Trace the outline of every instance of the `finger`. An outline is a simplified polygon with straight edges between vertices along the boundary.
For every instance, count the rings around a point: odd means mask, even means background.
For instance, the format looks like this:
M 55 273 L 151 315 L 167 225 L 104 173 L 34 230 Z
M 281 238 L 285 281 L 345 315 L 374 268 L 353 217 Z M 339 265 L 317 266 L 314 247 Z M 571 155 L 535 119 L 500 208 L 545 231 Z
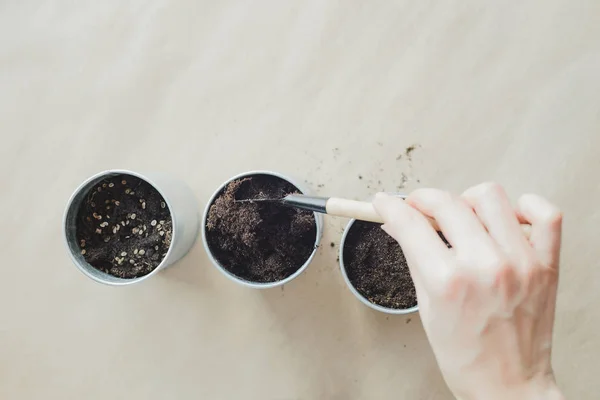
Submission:
M 480 221 L 481 221 L 491 236 L 502 249 L 509 258 L 514 261 L 527 261 L 530 257 L 532 253 L 531 245 L 524 235 L 516 213 L 509 200 L 502 186 L 494 183 L 485 183 L 473 187 L 464 192 L 462 197 L 468 205 L 472 207 Z
M 517 212 L 521 218 L 532 225 L 531 231 L 531 235 L 529 240 L 531 244 L 546 265 L 557 267 L 559 262 L 562 230 L 562 213 L 559 208 L 540 196 L 531 194 L 522 195 L 518 202 Z
M 406 204 L 402 199 L 378 192 L 373 202 L 375 209 L 385 222 L 383 229 L 399 243 L 403 251 L 416 284 L 425 285 L 440 272 L 440 268 L 447 266 L 450 256 L 448 248 L 442 241 L 425 216 Z
M 473 211 L 463 200 L 452 196 L 448 193 L 437 189 L 418 189 L 407 197 L 406 202 L 422 213 L 435 219 L 445 237 L 457 252 L 477 258 L 488 257 L 495 252 L 495 245 L 486 230 Z

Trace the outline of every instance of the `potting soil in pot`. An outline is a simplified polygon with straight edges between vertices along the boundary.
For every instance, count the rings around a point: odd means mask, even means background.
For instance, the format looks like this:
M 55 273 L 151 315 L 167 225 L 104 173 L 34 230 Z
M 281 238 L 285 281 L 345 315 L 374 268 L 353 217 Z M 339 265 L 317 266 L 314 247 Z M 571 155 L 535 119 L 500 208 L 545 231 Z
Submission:
M 261 174 L 233 181 L 218 195 L 209 210 L 206 226 L 206 235 L 208 244 L 213 254 L 222 266 L 237 277 L 253 282 L 265 283 L 279 281 L 295 273 L 308 260 L 314 249 L 316 234 L 316 221 L 313 213 L 270 203 L 236 203 L 235 200 L 252 199 L 281 198 L 288 194 L 300 192 L 295 186 L 280 178 Z
M 345 240 L 343 257 L 347 275 L 352 284 L 360 294 L 373 303 L 387 308 L 398 309 L 407 309 L 417 305 L 416 292 L 405 257 L 399 244 L 381 228 L 381 224 L 361 221 L 355 221 L 352 225 Z
M 151 272 L 161 263 L 169 248 L 172 237 L 172 222 L 168 206 L 158 191 L 145 181 L 130 175 L 119 175 L 106 178 L 92 187 L 78 212 L 76 226 L 76 236 L 80 246 L 81 252 L 88 263 L 97 269 L 119 278 L 133 278 L 143 276 Z

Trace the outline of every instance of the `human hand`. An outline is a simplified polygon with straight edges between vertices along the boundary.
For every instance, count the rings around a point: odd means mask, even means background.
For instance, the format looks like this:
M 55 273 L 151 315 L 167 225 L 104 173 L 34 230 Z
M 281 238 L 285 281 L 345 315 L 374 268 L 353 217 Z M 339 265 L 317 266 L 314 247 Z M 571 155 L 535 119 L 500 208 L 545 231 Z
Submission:
M 383 229 L 398 241 L 406 257 L 416 289 L 421 319 L 445 380 L 456 397 L 464 400 L 529 399 L 563 399 L 556 386 L 551 363 L 551 350 L 557 288 L 561 235 L 562 215 L 558 208 L 539 196 L 526 194 L 520 198 L 516 210 L 512 207 L 502 187 L 496 184 L 485 183 L 471 188 L 458 198 L 438 189 L 418 189 L 404 200 L 379 193 L 374 200 L 374 206 L 385 222 Z M 425 216 L 435 219 L 452 248 L 447 248 Z M 523 233 L 519 222 L 532 224 L 529 241 Z

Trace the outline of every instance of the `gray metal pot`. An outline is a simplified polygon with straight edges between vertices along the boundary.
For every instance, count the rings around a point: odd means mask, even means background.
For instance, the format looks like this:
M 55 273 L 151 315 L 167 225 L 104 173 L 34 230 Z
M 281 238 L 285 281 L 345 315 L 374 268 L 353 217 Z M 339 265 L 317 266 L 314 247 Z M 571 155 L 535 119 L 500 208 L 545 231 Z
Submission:
M 209 210 L 216 198 L 230 182 L 253 175 L 270 175 L 287 181 L 299 189 L 304 194 L 310 194 L 309 190 L 299 183 L 288 177 L 273 171 L 258 170 L 242 173 L 231 178 L 224 182 L 213 194 L 207 204 L 203 214 L 202 223 L 202 238 L 205 250 L 210 260 L 215 267 L 229 279 L 243 286 L 258 289 L 266 289 L 284 285 L 297 277 L 306 269 L 313 259 L 317 252 L 317 249 L 321 241 L 323 225 L 323 215 L 314 212 L 316 224 L 315 248 L 308 259 L 295 273 L 284 279 L 276 282 L 262 283 L 248 281 L 236 276 L 223 267 L 215 257 L 207 242 L 206 226 Z
M 147 173 L 143 174 L 128 170 L 120 170 L 116 169 L 101 172 L 87 179 L 73 193 L 66 207 L 63 220 L 63 232 L 65 241 L 70 257 L 79 270 L 92 279 L 98 282 L 116 286 L 133 284 L 147 279 L 179 260 L 188 252 L 195 242 L 198 232 L 198 214 L 197 203 L 193 193 L 187 185 L 162 173 Z M 108 177 L 122 174 L 132 175 L 145 181 L 151 185 L 161 194 L 171 213 L 173 232 L 171 244 L 164 259 L 153 271 L 146 275 L 138 278 L 126 279 L 113 276 L 98 270 L 88 263 L 81 254 L 76 235 L 76 216 L 82 202 L 91 188 L 97 183 Z
M 394 309 L 381 306 L 371 302 L 361 294 L 358 291 L 352 284 L 347 274 L 344 262 L 344 250 L 346 239 L 351 228 L 356 220 L 352 218 L 347 225 L 344 231 L 339 248 L 339 262 L 344 281 L 350 290 L 362 303 L 371 308 L 378 311 L 389 314 L 410 314 L 418 311 L 418 305 L 414 307 L 406 309 Z M 404 198 L 407 196 L 401 195 L 397 196 Z

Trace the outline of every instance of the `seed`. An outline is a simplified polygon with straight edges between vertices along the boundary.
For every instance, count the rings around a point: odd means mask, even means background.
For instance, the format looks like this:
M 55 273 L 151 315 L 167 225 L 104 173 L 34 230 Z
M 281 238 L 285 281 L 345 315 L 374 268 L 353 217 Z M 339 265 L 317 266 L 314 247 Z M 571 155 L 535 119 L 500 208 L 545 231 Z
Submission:
M 159 248 L 159 247 L 157 244 L 154 248 L 156 249 L 154 250 L 158 250 Z
M 120 253 L 121 257 L 125 257 L 127 254 L 128 253 L 124 251 Z
M 126 222 L 126 225 L 129 225 L 130 223 L 130 222 L 128 219 Z
M 102 188 L 106 188 L 107 186 L 107 185 L 105 182 L 103 185 L 102 183 Z
M 162 230 L 162 225 L 158 224 L 160 225 L 157 225 L 157 228 L 156 226 L 157 230 Z
M 80 242 L 80 244 L 82 247 L 85 246 L 86 242 L 84 239 L 81 239 Z
M 122 180 L 121 183 L 124 185 L 127 183 L 126 180 Z
M 121 265 L 123 261 L 123 259 L 119 259 L 117 260 L 119 265 Z
M 81 249 L 81 254 L 84 255 L 86 254 L 86 250 L 84 248 L 82 251 Z
M 147 230 L 147 226 L 145 225 L 143 225 L 143 230 L 146 231 Z
M 162 236 L 166 233 L 164 231 L 160 231 L 159 234 L 161 236 Z
M 131 258 L 129 262 L 131 263 L 129 264 L 133 264 L 136 262 L 132 259 Z
M 134 249 L 134 255 L 137 255 L 138 253 L 138 249 Z
M 119 226 L 118 224 L 116 228 L 115 226 L 112 231 L 114 235 L 115 233 L 116 235 L 117 229 L 118 225 Z
M 136 226 L 134 229 L 133 227 L 132 233 L 137 234 L 139 230 Z
M 95 233 L 100 234 L 102 233 L 102 230 L 98 228 L 96 228 Z
M 110 237 L 106 237 L 105 239 L 104 237 L 104 242 L 109 242 L 110 241 Z
M 145 253 L 145 252 L 143 249 L 139 251 L 139 255 L 144 255 Z
M 91 202 L 90 204 L 93 208 L 94 206 L 95 208 L 96 204 L 95 202 Z
M 166 223 L 164 222 L 166 221 L 162 220 L 158 222 L 163 225 Z
M 132 191 L 131 190 L 130 195 L 134 195 L 135 193 L 136 192 Z
M 129 236 L 125 236 L 126 239 L 129 239 L 131 237 Z
M 124 226 L 125 226 L 125 221 L 121 221 L 121 225 Z
M 139 233 L 141 235 L 143 235 L 144 231 L 142 230 L 140 230 Z
M 115 201 L 115 205 L 118 206 L 120 205 L 120 202 L 119 201 Z
M 152 220 L 151 222 L 151 226 L 156 226 L 157 225 L 157 221 L 156 220 Z
M 126 194 L 129 194 L 131 191 L 128 187 L 125 191 Z
M 142 209 L 145 209 L 146 207 L 146 202 L 142 202 Z
M 108 183 L 110 184 L 108 185 L 110 188 L 114 187 L 114 183 L 110 182 L 112 183 Z
M 108 222 L 104 222 L 100 224 L 100 227 L 104 227 L 108 226 Z
M 100 188 L 99 186 L 97 189 L 98 192 L 101 192 L 102 190 L 101 186 Z
M 166 207 L 166 203 L 165 202 L 161 202 L 161 208 L 165 208 Z
M 130 218 L 133 220 L 135 220 L 136 216 L 136 215 L 137 214 L 133 213 Z

